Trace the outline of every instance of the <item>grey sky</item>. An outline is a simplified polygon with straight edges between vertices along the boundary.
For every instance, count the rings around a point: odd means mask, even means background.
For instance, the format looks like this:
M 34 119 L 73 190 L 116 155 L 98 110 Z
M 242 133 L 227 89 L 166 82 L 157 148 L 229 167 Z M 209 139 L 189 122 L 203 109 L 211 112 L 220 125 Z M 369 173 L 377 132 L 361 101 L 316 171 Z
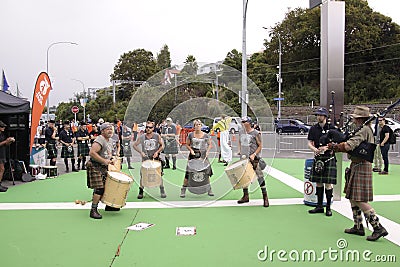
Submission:
M 152 51 L 155 56 L 165 43 L 170 48 L 172 64 L 182 64 L 189 54 L 194 55 L 199 62 L 214 62 L 224 59 L 227 53 L 235 48 L 241 52 L 242 38 L 242 0 L 168 0 L 36 0 L 0 0 L 0 68 L 4 69 L 11 91 L 15 92 L 17 83 L 23 96 L 31 101 L 35 82 L 39 73 L 46 70 L 46 51 L 50 44 L 61 41 L 75 42 L 79 45 L 60 44 L 52 46 L 49 51 L 49 72 L 54 90 L 50 93 L 50 104 L 54 105 L 73 97 L 74 92 L 82 91 L 82 84 L 73 79 L 82 81 L 86 88 L 110 86 L 110 75 L 119 58 L 123 53 L 140 48 Z M 262 50 L 267 33 L 262 27 L 271 27 L 282 20 L 288 8 L 308 7 L 309 0 L 249 0 L 247 15 L 247 54 Z M 370 6 L 376 11 L 391 17 L 396 23 L 400 24 L 399 0 L 368 0 Z

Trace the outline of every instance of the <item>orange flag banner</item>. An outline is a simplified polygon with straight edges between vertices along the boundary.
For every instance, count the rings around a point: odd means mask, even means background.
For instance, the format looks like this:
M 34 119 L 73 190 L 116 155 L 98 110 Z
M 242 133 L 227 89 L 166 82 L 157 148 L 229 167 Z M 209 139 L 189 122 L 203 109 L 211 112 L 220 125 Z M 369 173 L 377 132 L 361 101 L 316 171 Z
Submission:
M 33 96 L 31 122 L 30 145 L 30 151 L 32 151 L 32 147 L 34 142 L 34 139 L 41 116 L 49 94 L 51 89 L 51 84 L 49 76 L 46 72 L 41 72 L 37 79 Z

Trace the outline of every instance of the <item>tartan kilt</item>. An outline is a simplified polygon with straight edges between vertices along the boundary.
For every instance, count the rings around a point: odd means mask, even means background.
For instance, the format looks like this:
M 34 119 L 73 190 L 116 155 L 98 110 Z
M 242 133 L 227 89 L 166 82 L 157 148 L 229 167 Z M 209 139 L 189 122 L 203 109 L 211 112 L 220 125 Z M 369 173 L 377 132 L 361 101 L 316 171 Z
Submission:
M 337 184 L 337 167 L 336 163 L 337 161 L 335 156 L 330 154 L 326 155 L 320 155 L 314 158 L 312 169 L 310 175 L 310 181 L 313 182 L 320 183 L 333 184 Z M 324 162 L 324 168 L 322 172 L 321 173 L 317 173 L 314 168 L 316 163 L 319 159 L 320 160 Z
M 81 140 L 78 144 L 78 156 L 88 156 L 89 154 L 89 147 L 87 143 L 88 142 L 82 143 L 80 142 L 82 142 Z
M 87 184 L 88 188 L 96 189 L 105 187 L 105 183 L 107 176 L 107 166 L 102 165 L 99 163 L 93 162 L 89 160 L 86 164 L 87 176 Z
M 132 152 L 131 148 L 130 141 L 125 141 L 121 143 L 123 144 L 122 145 L 121 150 L 124 156 L 126 157 L 130 157 L 132 156 Z
M 164 139 L 165 148 L 164 149 L 163 153 L 166 154 L 178 154 L 178 145 L 176 140 L 175 138 L 173 139 Z
M 344 189 L 345 197 L 348 199 L 361 202 L 366 202 L 373 201 L 373 194 L 372 171 L 372 163 L 365 161 L 357 163 L 351 161 L 350 168 L 350 178 L 346 179 Z
M 48 154 L 47 159 L 57 158 L 57 151 L 56 144 L 49 143 L 48 142 L 46 146 L 47 152 Z
M 65 145 L 62 145 L 61 156 L 61 158 L 74 158 L 74 151 L 73 147 L 71 147 L 72 149 L 70 153 Z

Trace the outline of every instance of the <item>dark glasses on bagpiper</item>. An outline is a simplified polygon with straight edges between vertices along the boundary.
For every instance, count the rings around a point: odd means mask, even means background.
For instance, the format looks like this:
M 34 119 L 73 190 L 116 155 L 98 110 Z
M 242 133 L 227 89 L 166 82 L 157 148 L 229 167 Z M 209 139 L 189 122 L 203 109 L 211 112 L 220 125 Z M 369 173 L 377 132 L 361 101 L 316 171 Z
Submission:
M 149 129 L 155 128 L 152 126 L 147 126 L 144 128 Z

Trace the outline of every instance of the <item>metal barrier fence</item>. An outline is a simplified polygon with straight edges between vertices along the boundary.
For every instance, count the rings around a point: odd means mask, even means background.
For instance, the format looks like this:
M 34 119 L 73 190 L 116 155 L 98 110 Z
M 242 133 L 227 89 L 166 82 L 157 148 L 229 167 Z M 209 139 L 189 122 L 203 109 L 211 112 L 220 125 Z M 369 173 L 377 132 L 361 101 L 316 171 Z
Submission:
M 287 151 L 288 152 L 309 152 L 308 144 L 307 135 L 293 134 L 275 134 L 276 136 L 276 142 L 275 140 L 276 148 L 276 152 L 278 153 Z M 396 144 L 392 145 L 389 151 L 389 156 L 391 156 L 400 157 L 400 139 L 398 136 L 396 139 Z

